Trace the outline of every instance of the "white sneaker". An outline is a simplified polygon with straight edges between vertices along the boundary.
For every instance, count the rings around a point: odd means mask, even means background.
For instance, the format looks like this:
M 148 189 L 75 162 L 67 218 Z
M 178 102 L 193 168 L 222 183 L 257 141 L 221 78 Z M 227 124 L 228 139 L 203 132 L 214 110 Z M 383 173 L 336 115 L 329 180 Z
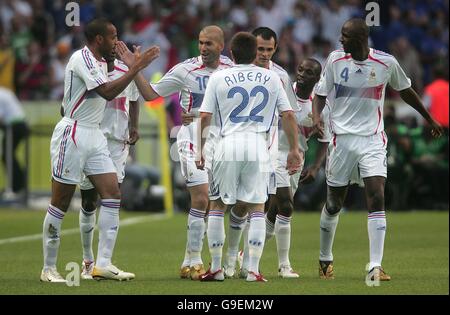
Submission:
M 126 272 L 119 269 L 115 266 L 111 264 L 112 265 L 110 265 L 106 267 L 102 267 L 94 266 L 93 269 L 92 274 L 92 278 L 96 280 L 106 280 L 108 279 L 113 280 L 124 281 L 131 280 L 135 278 L 135 274 L 133 273 Z
M 289 265 L 280 266 L 280 267 L 278 271 L 278 275 L 282 278 L 299 278 L 299 274 L 294 271 Z
M 92 274 L 94 267 L 95 264 L 94 261 L 87 261 L 83 260 L 82 265 L 81 279 L 89 280 L 93 279 Z
M 228 265 L 229 266 L 224 266 L 223 271 L 224 269 L 224 274 L 225 278 L 233 278 L 235 275 L 235 268 Z
M 40 281 L 45 282 L 61 283 L 65 283 L 67 282 L 58 272 L 56 268 L 57 267 L 55 267 L 51 268 L 43 269 L 40 276 Z

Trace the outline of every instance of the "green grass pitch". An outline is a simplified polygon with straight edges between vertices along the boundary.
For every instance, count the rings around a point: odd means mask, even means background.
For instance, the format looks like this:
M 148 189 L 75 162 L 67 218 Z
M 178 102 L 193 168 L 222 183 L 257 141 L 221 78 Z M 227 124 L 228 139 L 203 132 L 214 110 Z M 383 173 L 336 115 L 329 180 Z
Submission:
M 281 279 L 277 277 L 277 264 L 275 240 L 271 239 L 266 244 L 260 266 L 263 273 L 269 281 L 265 283 L 247 283 L 241 279 L 227 279 L 221 283 L 207 283 L 178 279 L 178 273 L 186 240 L 186 215 L 178 214 L 171 218 L 153 218 L 149 215 L 123 212 L 121 216 L 122 221 L 137 217 L 135 222 L 121 227 L 113 260 L 119 267 L 136 273 L 136 279 L 130 282 L 98 281 L 81 280 L 80 286 L 69 287 L 63 284 L 39 283 L 39 276 L 42 265 L 42 241 L 38 239 L 7 243 L 6 239 L 40 233 L 45 212 L 41 211 L 15 210 L 0 209 L 0 287 L 0 294 L 121 294 L 182 295 L 186 294 L 203 295 L 264 295 L 373 294 L 449 294 L 449 243 L 448 212 L 425 211 L 421 212 L 388 213 L 388 231 L 385 245 L 384 268 L 392 277 L 392 281 L 383 283 L 378 287 L 367 287 L 364 282 L 365 266 L 368 261 L 367 219 L 365 212 L 346 212 L 341 215 L 334 247 L 336 279 L 329 281 L 319 280 L 317 266 L 319 239 L 318 227 L 319 213 L 295 213 L 292 228 L 291 263 L 300 274 L 300 279 Z M 65 265 L 70 262 L 81 262 L 81 247 L 79 233 L 73 230 L 78 224 L 78 212 L 69 212 L 63 222 L 63 230 L 69 230 L 69 234 L 62 236 L 57 269 L 65 276 Z M 207 246 L 204 246 L 203 259 L 206 264 L 210 261 Z

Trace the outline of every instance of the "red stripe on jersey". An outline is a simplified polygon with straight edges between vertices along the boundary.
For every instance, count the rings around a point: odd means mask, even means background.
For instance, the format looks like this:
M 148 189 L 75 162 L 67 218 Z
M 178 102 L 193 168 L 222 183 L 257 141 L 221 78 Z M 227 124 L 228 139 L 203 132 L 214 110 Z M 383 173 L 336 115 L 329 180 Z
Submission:
M 76 110 L 80 105 L 85 98 L 88 92 L 87 89 L 85 92 L 78 101 L 75 105 L 71 112 L 70 118 L 73 118 L 73 116 Z
M 189 103 L 187 112 L 189 113 L 192 107 L 193 102 L 193 98 L 191 93 L 189 93 Z
M 368 59 L 372 60 L 383 65 L 388 68 L 388 65 L 387 65 L 381 61 L 373 57 L 369 54 L 368 57 Z
M 336 147 L 336 134 L 334 134 L 333 137 L 333 146 Z
M 192 72 L 203 69 L 207 68 L 206 67 L 205 65 L 200 65 L 202 66 L 192 69 L 194 70 L 189 71 L 189 73 Z
M 346 60 L 351 58 L 351 57 L 350 53 L 349 55 L 347 55 L 338 59 L 334 61 L 333 60 L 333 64 L 341 60 Z
M 125 107 L 126 101 L 126 97 L 118 97 L 111 101 L 107 102 L 107 103 L 106 107 L 109 108 L 115 109 L 121 111 L 126 112 L 126 105 Z
M 114 69 L 121 72 L 126 73 L 127 71 L 117 66 L 115 66 Z
M 381 122 L 381 115 L 382 117 L 380 107 L 377 108 L 378 114 L 378 122 L 377 127 L 375 131 L 374 135 L 377 134 L 378 128 Z

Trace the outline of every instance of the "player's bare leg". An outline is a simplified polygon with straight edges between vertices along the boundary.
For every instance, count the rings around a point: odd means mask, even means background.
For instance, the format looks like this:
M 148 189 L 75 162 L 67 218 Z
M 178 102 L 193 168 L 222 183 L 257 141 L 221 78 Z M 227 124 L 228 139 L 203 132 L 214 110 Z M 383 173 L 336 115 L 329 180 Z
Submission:
M 332 248 L 335 234 L 339 218 L 339 213 L 343 205 L 348 190 L 348 186 L 340 187 L 335 187 L 327 186 L 327 200 L 322 211 L 320 221 L 320 245 L 319 268 L 319 276 L 323 279 L 334 279 L 333 266 L 333 261 Z
M 114 266 L 111 261 L 119 228 L 119 213 L 121 196 L 116 173 L 107 173 L 88 176 L 98 193 L 101 199 L 101 205 L 98 219 L 99 237 L 99 241 L 97 259 L 94 269 L 92 273 L 93 278 L 98 280 L 105 279 L 110 279 L 122 281 L 134 279 L 135 274 L 123 271 Z
M 94 257 L 92 246 L 95 226 L 96 222 L 96 210 L 98 198 L 97 190 L 93 189 L 87 190 L 80 190 L 82 199 L 82 206 L 80 210 L 79 217 L 79 221 L 81 240 L 83 251 L 82 271 L 81 274 L 82 279 L 92 279 L 92 273 L 95 262 Z
M 191 199 L 191 207 L 188 218 L 188 241 L 187 241 L 189 257 L 190 277 L 193 280 L 199 280 L 201 275 L 205 273 L 201 253 L 203 245 L 203 239 L 205 231 L 205 217 L 209 202 L 208 191 L 208 184 L 202 184 L 196 186 L 188 187 Z M 183 265 L 179 274 L 185 269 Z
M 382 262 L 384 247 L 384 243 L 387 225 L 386 223 L 384 195 L 385 182 L 385 178 L 381 176 L 375 176 L 373 177 L 364 178 L 366 200 L 369 211 L 368 218 L 368 228 L 369 242 L 370 260 L 368 268 L 369 274 L 372 274 L 372 280 L 388 281 L 392 278 L 385 273 L 381 266 Z
M 76 186 L 74 185 L 65 184 L 52 180 L 52 193 L 51 202 L 48 208 L 43 224 L 43 244 L 44 266 L 40 277 L 40 281 L 47 282 L 59 283 L 67 281 L 57 272 L 56 265 L 57 257 L 60 244 L 60 234 L 62 221 L 72 199 Z

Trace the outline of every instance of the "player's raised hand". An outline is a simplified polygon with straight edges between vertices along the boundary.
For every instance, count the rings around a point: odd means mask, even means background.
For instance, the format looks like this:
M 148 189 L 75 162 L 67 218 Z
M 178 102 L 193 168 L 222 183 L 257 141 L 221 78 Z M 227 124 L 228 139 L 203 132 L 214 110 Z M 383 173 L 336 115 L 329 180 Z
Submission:
M 123 41 L 118 41 L 115 48 L 116 54 L 120 60 L 124 62 L 128 67 L 131 67 L 134 63 L 136 58 L 135 54 L 131 52 Z
M 134 67 L 135 66 L 142 70 L 143 69 L 149 65 L 152 61 L 159 57 L 160 52 L 160 48 L 157 46 L 152 46 L 144 52 L 142 53 L 137 49 L 136 49 L 134 54 L 136 58 Z
M 303 152 L 302 152 L 298 150 L 290 150 L 288 154 L 287 161 L 286 169 L 288 170 L 289 175 L 292 175 L 298 172 L 301 167 L 303 163 L 304 156 Z

